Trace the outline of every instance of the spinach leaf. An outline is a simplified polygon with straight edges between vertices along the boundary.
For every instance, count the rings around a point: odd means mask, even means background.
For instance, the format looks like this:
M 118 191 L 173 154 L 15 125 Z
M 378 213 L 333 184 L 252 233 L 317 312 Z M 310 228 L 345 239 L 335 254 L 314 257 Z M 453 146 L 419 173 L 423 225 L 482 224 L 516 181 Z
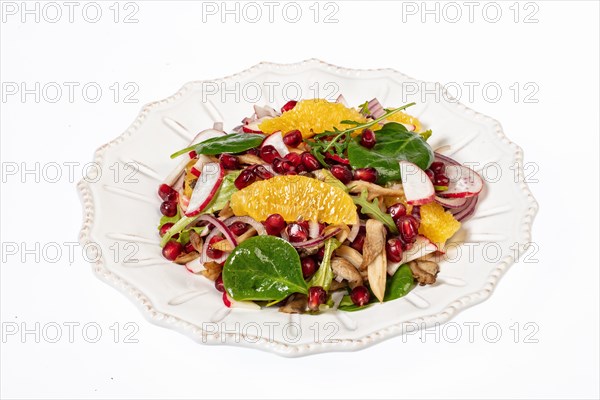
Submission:
M 404 296 L 410 292 L 415 286 L 413 275 L 411 270 L 407 264 L 404 264 L 397 270 L 391 279 L 388 279 L 387 283 L 386 292 L 384 297 L 384 301 L 388 301 L 397 299 Z
M 307 294 L 308 288 L 303 278 L 299 255 L 293 247 L 285 240 L 274 236 L 259 236 L 248 239 L 237 246 L 228 257 L 223 270 L 223 281 L 228 294 L 234 299 L 239 301 L 248 300 L 279 301 L 293 293 L 300 293 Z
M 259 146 L 265 138 L 265 136 L 260 134 L 249 134 L 244 133 L 240 134 L 230 134 L 209 139 L 197 144 L 181 150 L 171 155 L 171 159 L 194 150 L 197 154 L 214 155 L 224 153 L 239 153 L 250 149 Z
M 372 149 L 368 149 L 360 145 L 358 137 L 351 141 L 348 146 L 348 158 L 351 165 L 355 168 L 373 167 L 377 169 L 379 176 L 378 183 L 384 183 L 401 180 L 399 165 L 399 160 L 406 160 L 414 163 L 424 170 L 428 168 L 433 161 L 434 157 L 433 151 L 427 142 L 418 134 L 409 132 L 402 124 L 391 122 L 384 125 L 380 130 L 376 132 L 377 143 Z
M 365 304 L 364 306 L 359 306 L 355 305 L 351 299 L 350 295 L 345 295 L 340 303 L 338 307 L 339 310 L 350 312 L 363 310 L 370 306 L 372 304 L 372 300 L 369 304 Z M 371 294 L 371 298 L 374 298 L 374 295 Z
M 322 286 L 326 291 L 328 291 L 334 276 L 331 266 L 331 257 L 335 249 L 339 247 L 342 244 L 335 238 L 330 238 L 325 241 L 324 248 L 324 256 L 320 266 L 318 270 L 309 282 L 309 286 Z

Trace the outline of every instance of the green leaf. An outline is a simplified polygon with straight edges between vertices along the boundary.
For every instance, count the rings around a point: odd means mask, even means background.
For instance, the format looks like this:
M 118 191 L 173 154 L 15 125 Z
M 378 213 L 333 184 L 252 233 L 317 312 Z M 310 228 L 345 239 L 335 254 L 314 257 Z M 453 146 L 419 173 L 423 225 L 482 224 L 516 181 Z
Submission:
M 369 102 L 370 101 L 365 101 L 364 103 L 359 106 L 359 110 L 362 114 L 367 115 L 370 113 L 368 106 Z
M 352 125 L 361 125 L 361 123 L 356 121 L 348 120 L 343 120 L 339 123 L 343 124 Z
M 327 169 L 320 169 L 322 170 L 317 170 L 313 172 L 318 180 L 320 180 L 332 186 L 340 189 L 348 193 L 348 187 L 339 180 L 333 176 L 333 174 Z
M 183 229 L 180 233 L 178 238 L 177 239 L 178 242 L 184 245 L 188 243 L 190 239 L 190 233 L 191 231 L 195 231 L 196 233 L 200 234 L 206 229 L 208 228 L 205 227 L 191 227 L 187 229 Z
M 379 204 L 379 200 L 376 198 L 371 202 L 368 201 L 368 192 L 365 188 L 361 193 L 360 197 L 351 196 L 353 200 L 356 205 L 360 205 L 362 209 L 361 212 L 368 215 L 373 218 L 378 220 L 384 224 L 390 231 L 394 233 L 398 233 L 397 228 L 392 218 L 389 214 L 385 213 L 380 209 Z
M 309 282 L 309 286 L 322 286 L 326 291 L 328 291 L 334 276 L 331 266 L 331 257 L 335 249 L 337 249 L 341 244 L 337 239 L 333 237 L 326 240 L 325 243 L 324 257 L 319 268 L 315 274 Z
M 303 278 L 299 255 L 295 249 L 288 242 L 281 238 L 272 236 L 257 236 L 244 241 L 235 248 L 227 259 L 223 271 L 223 281 L 228 294 L 235 300 L 279 301 L 294 293 L 300 293 L 307 294 L 308 288 Z
M 373 167 L 377 169 L 379 178 L 378 183 L 384 183 L 401 180 L 399 165 L 399 160 L 406 160 L 415 164 L 424 170 L 428 168 L 434 159 L 434 154 L 432 149 L 429 145 L 420 135 L 407 131 L 403 124 L 391 122 L 384 125 L 380 130 L 376 132 L 377 143 L 372 149 L 368 149 L 360 145 L 357 138 L 349 143 L 348 148 L 348 158 L 351 165 L 355 168 Z
M 430 138 L 432 134 L 432 130 L 428 130 L 423 132 L 418 133 L 425 141 L 429 139 Z
M 171 155 L 171 159 L 194 150 L 197 154 L 214 155 L 224 153 L 239 153 L 250 149 L 259 146 L 265 138 L 265 136 L 260 134 L 250 134 L 243 133 L 239 134 L 230 134 L 209 139 L 193 146 L 181 150 Z
M 350 295 L 345 295 L 340 303 L 338 307 L 338 309 L 343 311 L 350 312 L 358 311 L 363 310 L 367 308 L 372 304 L 370 303 L 363 306 L 359 306 L 355 305 L 351 299 Z M 370 298 L 374 298 L 373 294 Z
M 168 223 L 172 223 L 174 224 L 181 218 L 179 210 L 179 207 L 176 215 L 172 217 L 162 216 L 159 222 L 158 228 L 159 232 L 161 228 L 164 224 Z
M 386 291 L 384 298 L 384 301 L 388 301 L 397 299 L 404 296 L 410 292 L 415 286 L 414 278 L 411 270 L 407 264 L 404 264 L 396 271 L 392 278 L 387 280 Z
M 162 238 L 160 244 L 161 247 L 164 247 L 169 240 L 175 235 L 181 232 L 197 218 L 197 216 L 189 217 L 184 216 L 176 222 L 165 234 Z

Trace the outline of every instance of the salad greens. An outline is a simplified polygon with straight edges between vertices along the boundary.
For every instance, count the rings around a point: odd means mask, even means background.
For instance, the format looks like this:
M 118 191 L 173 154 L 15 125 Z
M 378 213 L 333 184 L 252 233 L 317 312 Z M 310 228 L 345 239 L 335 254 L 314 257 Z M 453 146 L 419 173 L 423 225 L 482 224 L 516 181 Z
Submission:
M 394 233 L 398 233 L 397 227 L 391 215 L 386 213 L 382 211 L 379 205 L 379 200 L 376 198 L 369 202 L 368 199 L 368 193 L 367 189 L 364 189 L 359 197 L 355 196 L 351 196 L 355 204 L 361 206 L 361 212 L 368 215 L 373 218 L 378 220 L 384 224 L 390 231 Z
M 324 255 L 323 259 L 319 268 L 315 274 L 309 282 L 309 286 L 318 286 L 322 287 L 327 291 L 329 288 L 334 277 L 333 271 L 331 267 L 331 257 L 333 253 L 341 244 L 336 238 L 333 237 L 325 240 Z
M 241 171 L 232 171 L 225 175 L 216 195 L 213 199 L 203 211 L 202 214 L 210 213 L 214 213 L 223 209 L 227 203 L 230 199 L 233 193 L 237 191 L 234 183 L 236 179 L 239 175 Z
M 362 130 L 368 128 L 377 124 L 394 114 L 416 104 L 415 102 L 390 110 L 386 110 L 385 114 L 378 118 L 364 123 L 348 120 L 341 121 L 341 123 L 348 125 L 353 125 L 352 127 L 344 130 L 340 130 L 334 127 L 334 131 L 328 131 L 314 135 L 311 139 L 305 141 L 311 148 L 311 152 L 323 166 L 328 167 L 328 165 L 325 161 L 324 154 L 327 153 L 334 154 L 343 157 L 345 152 L 352 141 L 351 136 L 353 132 Z
M 235 133 L 209 139 L 197 144 L 181 150 L 171 155 L 171 159 L 177 157 L 183 154 L 188 153 L 193 150 L 198 154 L 211 155 L 215 155 L 223 153 L 239 153 L 256 147 L 260 145 L 264 139 L 264 136 L 255 134 Z
M 407 264 L 403 264 L 394 274 L 392 278 L 387 280 L 386 290 L 384 298 L 384 301 L 388 301 L 397 299 L 404 296 L 409 292 L 415 287 L 414 278 L 412 272 L 410 268 Z
M 303 278 L 299 255 L 289 242 L 281 238 L 273 236 L 260 236 L 250 238 L 237 246 L 228 257 L 222 272 L 223 282 L 228 294 L 235 300 L 279 301 L 294 293 L 308 293 L 308 288 Z
M 379 178 L 378 183 L 387 183 L 391 181 L 401 181 L 399 162 L 401 160 L 409 161 L 415 164 L 420 168 L 424 170 L 430 166 L 434 159 L 434 154 L 432 149 L 423 137 L 407 130 L 405 126 L 399 123 L 393 122 L 389 122 L 376 132 L 377 142 L 373 148 L 369 149 L 359 144 L 359 140 L 357 137 L 348 144 L 348 158 L 351 165 L 355 168 L 360 168 L 373 167 L 377 169 Z

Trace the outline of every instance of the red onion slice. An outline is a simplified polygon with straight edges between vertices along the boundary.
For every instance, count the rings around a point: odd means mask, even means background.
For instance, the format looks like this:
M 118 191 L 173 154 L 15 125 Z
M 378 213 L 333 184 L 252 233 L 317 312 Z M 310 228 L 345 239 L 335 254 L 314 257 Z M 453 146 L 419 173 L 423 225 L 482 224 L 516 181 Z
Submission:
M 447 156 L 443 155 L 439 153 L 434 153 L 435 159 L 435 161 L 438 161 L 452 165 L 461 165 L 460 163 L 453 159 Z
M 478 196 L 474 196 L 476 197 L 471 197 L 467 203 L 467 205 L 460 211 L 455 213 L 454 215 L 455 219 L 459 221 L 463 221 L 468 217 L 472 215 L 475 209 L 475 207 L 478 201 Z
M 312 239 L 307 240 L 302 242 L 289 242 L 295 248 L 309 248 L 318 246 L 322 244 L 326 240 L 338 234 L 342 230 L 339 228 L 335 228 L 325 235 Z
M 238 244 L 235 236 L 224 223 L 215 217 L 208 214 L 204 214 L 198 217 L 197 221 L 206 221 L 215 226 L 215 228 L 223 234 L 226 240 L 228 240 L 230 244 L 235 248 Z M 209 240 L 207 237 L 207 242 Z
M 215 228 L 214 228 L 205 239 L 204 244 L 202 248 L 201 259 L 202 265 L 206 262 L 213 261 L 218 263 L 222 263 L 223 262 L 227 259 L 228 255 L 228 253 L 224 253 L 222 256 L 217 259 L 210 258 L 207 253 L 208 247 L 211 239 L 219 233 L 219 229 Z
M 258 235 L 265 235 L 267 234 L 266 230 L 262 224 L 254 219 L 248 216 L 233 216 L 224 221 L 224 225 L 229 226 L 236 222 L 241 222 L 249 225 L 253 227 L 257 231 Z

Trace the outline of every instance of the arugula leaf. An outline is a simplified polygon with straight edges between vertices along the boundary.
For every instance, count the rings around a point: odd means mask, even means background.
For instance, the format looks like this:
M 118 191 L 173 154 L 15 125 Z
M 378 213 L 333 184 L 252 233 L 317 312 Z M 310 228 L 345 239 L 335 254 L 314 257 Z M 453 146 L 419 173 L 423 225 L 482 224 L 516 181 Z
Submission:
M 367 115 L 371 112 L 370 111 L 368 107 L 369 101 L 365 101 L 364 103 L 359 106 L 360 112 L 361 113 L 365 115 Z
M 339 180 L 333 176 L 333 174 L 327 169 L 322 169 L 320 170 L 313 171 L 317 179 L 323 181 L 323 182 L 348 192 L 348 187 Z
M 189 242 L 190 238 L 190 234 L 192 230 L 193 231 L 199 234 L 200 234 L 206 229 L 208 228 L 205 227 L 190 227 L 190 228 L 182 230 L 179 235 L 177 241 L 183 245 L 184 245 Z
M 418 133 L 425 141 L 429 139 L 429 136 L 430 138 L 432 134 L 432 130 L 430 128 L 429 130 L 422 132 Z
M 328 291 L 334 276 L 331 266 L 331 257 L 335 249 L 336 249 L 342 244 L 335 238 L 333 237 L 326 240 L 325 243 L 324 257 L 318 270 L 308 283 L 309 286 L 322 286 L 326 291 Z
M 393 122 L 385 124 L 381 129 L 377 131 L 377 142 L 372 149 L 368 149 L 360 145 L 358 139 L 352 140 L 348 146 L 348 158 L 351 165 L 355 168 L 373 167 L 377 169 L 379 178 L 378 183 L 384 183 L 401 180 L 399 165 L 399 160 L 406 160 L 414 163 L 424 170 L 428 168 L 434 159 L 433 151 L 429 144 L 419 135 L 408 131 L 404 125 Z
M 398 233 L 397 228 L 392 218 L 389 214 L 383 212 L 380 208 L 378 199 L 376 198 L 370 203 L 367 196 L 368 192 L 365 188 L 361 193 L 360 197 L 351 196 L 353 200 L 356 205 L 360 205 L 362 209 L 361 212 L 368 215 L 373 218 L 378 220 L 384 224 L 390 231 L 394 233 Z
M 348 120 L 343 120 L 339 123 L 343 124 L 352 125 L 361 125 L 361 123 L 356 121 Z
M 239 153 L 250 149 L 259 146 L 265 138 L 265 136 L 260 134 L 250 134 L 243 133 L 239 134 L 230 134 L 209 139 L 197 144 L 181 150 L 171 155 L 171 159 L 194 150 L 197 154 L 214 155 L 224 153 Z
M 410 268 L 407 264 L 403 264 L 394 274 L 392 278 L 387 280 L 386 291 L 384 298 L 384 301 L 388 301 L 397 299 L 406 295 L 416 286 L 412 272 Z
M 228 294 L 235 300 L 279 301 L 294 293 L 308 294 L 308 287 L 302 276 L 302 270 L 298 253 L 288 242 L 281 238 L 273 236 L 257 236 L 249 239 L 238 245 L 228 257 L 222 272 L 223 282 Z

